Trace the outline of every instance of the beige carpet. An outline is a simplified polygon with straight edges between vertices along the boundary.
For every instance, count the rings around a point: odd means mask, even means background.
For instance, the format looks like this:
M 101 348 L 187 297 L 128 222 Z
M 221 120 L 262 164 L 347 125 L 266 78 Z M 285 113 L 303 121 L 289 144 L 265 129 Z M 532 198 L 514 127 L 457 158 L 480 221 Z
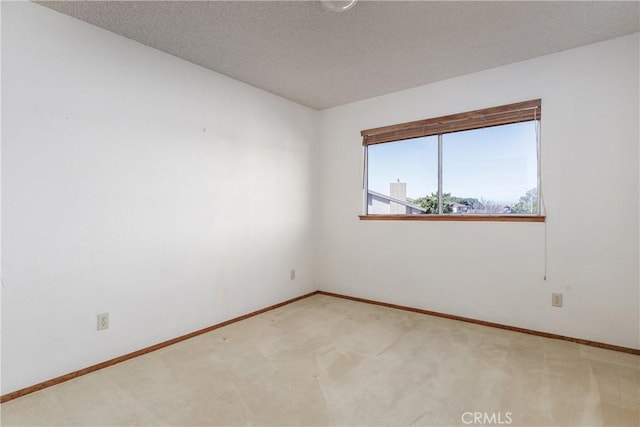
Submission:
M 324 296 L 317 295 L 152 353 L 3 404 L 2 426 L 37 425 L 125 426 L 130 425 L 262 425 L 266 426 L 347 425 L 480 425 L 595 425 L 640 425 L 640 360 L 638 356 Z

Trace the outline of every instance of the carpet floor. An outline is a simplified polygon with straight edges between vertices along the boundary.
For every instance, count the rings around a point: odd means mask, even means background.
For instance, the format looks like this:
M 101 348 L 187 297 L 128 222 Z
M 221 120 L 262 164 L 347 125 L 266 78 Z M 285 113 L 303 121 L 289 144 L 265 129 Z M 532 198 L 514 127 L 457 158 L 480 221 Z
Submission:
M 2 404 L 2 426 L 48 426 L 212 426 L 216 425 L 301 426 L 519 425 L 528 426 L 640 425 L 640 356 L 623 353 L 321 295 L 316 295 L 99 371 Z

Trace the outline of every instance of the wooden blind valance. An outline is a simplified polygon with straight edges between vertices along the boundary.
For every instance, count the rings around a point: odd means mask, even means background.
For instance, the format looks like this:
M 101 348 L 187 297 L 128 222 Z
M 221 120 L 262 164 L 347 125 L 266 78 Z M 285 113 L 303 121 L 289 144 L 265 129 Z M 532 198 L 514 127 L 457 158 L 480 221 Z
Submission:
M 407 139 L 488 127 L 541 119 L 541 99 L 528 101 L 445 116 L 383 127 L 360 131 L 363 138 L 363 145 L 369 145 Z

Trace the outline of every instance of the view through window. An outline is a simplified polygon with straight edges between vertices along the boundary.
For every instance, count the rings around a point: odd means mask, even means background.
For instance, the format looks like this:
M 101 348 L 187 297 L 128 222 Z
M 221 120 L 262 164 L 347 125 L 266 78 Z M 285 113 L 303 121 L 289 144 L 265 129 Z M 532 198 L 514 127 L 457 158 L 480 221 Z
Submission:
M 540 100 L 528 102 L 373 130 L 364 132 L 366 164 L 365 179 L 366 215 L 539 215 L 538 184 L 539 171 L 538 158 L 538 127 L 540 116 Z

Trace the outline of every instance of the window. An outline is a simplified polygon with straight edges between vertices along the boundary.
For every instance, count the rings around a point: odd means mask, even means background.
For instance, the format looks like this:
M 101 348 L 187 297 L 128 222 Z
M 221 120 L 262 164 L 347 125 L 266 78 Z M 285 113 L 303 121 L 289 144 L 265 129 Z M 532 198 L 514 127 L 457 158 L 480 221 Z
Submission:
M 364 184 L 365 207 L 362 219 L 423 219 L 543 221 L 539 199 L 539 126 L 541 115 L 541 99 L 362 131 L 365 159 Z

